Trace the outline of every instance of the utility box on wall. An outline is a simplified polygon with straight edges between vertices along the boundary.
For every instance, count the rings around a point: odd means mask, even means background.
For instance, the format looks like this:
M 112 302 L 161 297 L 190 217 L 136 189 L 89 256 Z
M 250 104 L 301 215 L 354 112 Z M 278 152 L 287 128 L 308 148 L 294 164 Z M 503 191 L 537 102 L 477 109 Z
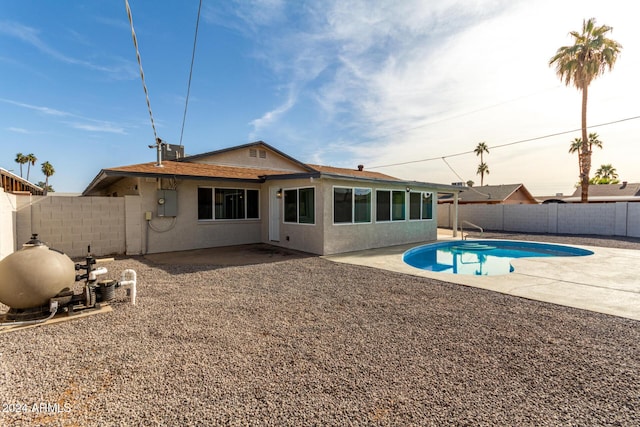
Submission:
M 158 217 L 167 217 L 165 216 L 173 217 L 177 216 L 177 190 L 157 190 L 157 213 Z

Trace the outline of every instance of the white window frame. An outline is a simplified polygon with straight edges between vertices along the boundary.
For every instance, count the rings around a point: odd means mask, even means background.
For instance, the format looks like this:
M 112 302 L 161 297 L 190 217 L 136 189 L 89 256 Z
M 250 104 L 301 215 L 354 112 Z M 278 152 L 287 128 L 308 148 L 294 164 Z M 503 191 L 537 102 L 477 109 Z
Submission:
M 332 207 L 333 225 L 353 225 L 372 224 L 373 222 L 374 191 L 374 189 L 369 187 L 349 186 L 345 186 L 337 185 L 332 187 Z M 351 222 L 336 222 L 335 215 L 335 188 L 349 189 L 352 191 L 351 208 Z M 367 190 L 370 192 L 369 211 L 369 222 L 355 222 L 355 190 Z
M 315 226 L 317 223 L 317 191 L 316 186 L 301 186 L 299 187 L 291 187 L 282 189 L 282 218 L 283 224 L 288 224 L 308 226 Z M 300 191 L 305 189 L 313 189 L 314 191 L 313 199 L 314 207 L 314 223 L 300 223 Z M 296 200 L 296 221 L 286 221 L 285 217 L 286 213 L 285 196 L 286 191 L 292 191 L 295 190 L 297 195 Z
M 435 192 L 426 190 L 421 191 L 417 191 L 411 190 L 409 193 L 409 200 L 405 203 L 408 203 L 408 221 L 433 221 L 436 213 L 436 207 L 434 207 L 435 201 L 434 197 Z M 411 219 L 411 194 L 420 194 L 420 202 L 419 219 Z M 423 218 L 423 207 L 422 198 L 425 194 L 429 194 L 432 198 L 431 203 L 431 218 Z
M 376 214 L 375 223 L 396 223 L 406 221 L 408 220 L 408 212 L 407 205 L 408 199 L 406 195 L 407 193 L 405 189 L 396 189 L 380 188 L 376 188 L 375 191 L 376 195 L 375 204 L 375 210 Z M 377 209 L 378 197 L 377 193 L 380 191 L 388 192 L 390 193 L 389 214 L 389 220 L 377 220 Z M 404 200 L 404 219 L 393 219 L 393 193 L 395 192 L 401 193 L 405 195 Z
M 259 188 L 243 187 L 232 187 L 210 186 L 197 186 L 197 192 L 201 189 L 207 189 L 211 190 L 212 196 L 212 218 L 208 218 L 204 219 L 198 218 L 198 222 L 218 222 L 241 221 L 257 221 L 261 220 L 261 191 Z M 216 208 L 215 193 L 217 189 L 224 190 L 242 190 L 244 193 L 244 218 L 216 218 Z M 251 191 L 257 191 L 258 213 L 258 217 L 254 218 L 247 218 L 248 208 L 248 202 L 247 191 Z M 198 205 L 198 196 L 196 192 L 196 201 Z

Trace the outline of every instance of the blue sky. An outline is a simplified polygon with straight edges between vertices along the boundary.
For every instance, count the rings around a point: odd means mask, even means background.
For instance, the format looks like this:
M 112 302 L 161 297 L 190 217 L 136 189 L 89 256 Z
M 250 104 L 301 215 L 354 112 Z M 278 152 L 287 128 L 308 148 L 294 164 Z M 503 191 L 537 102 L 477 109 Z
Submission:
M 589 124 L 594 125 L 640 116 L 640 41 L 636 21 L 640 6 L 626 0 L 594 1 L 558 0 L 443 0 L 367 1 L 345 0 L 291 1 L 269 0 L 235 1 L 204 0 L 183 143 L 187 154 L 197 154 L 261 139 L 303 162 L 349 167 L 360 165 L 403 178 L 442 183 L 481 179 L 475 174 L 479 159 L 472 154 L 440 158 L 472 150 L 480 140 L 492 147 L 580 128 L 580 93 L 561 84 L 547 63 L 558 47 L 572 43 L 567 32 L 580 29 L 583 18 L 595 17 L 599 23 L 614 27 L 611 36 L 624 46 L 614 70 L 595 81 L 590 87 Z M 36 154 L 39 162 L 29 175 L 32 182 L 44 180 L 39 164 L 48 160 L 57 171 L 50 181 L 57 192 L 81 192 L 102 168 L 155 161 L 154 140 L 124 4 L 114 0 L 68 1 L 25 0 L 0 2 L 0 166 L 19 174 L 16 152 Z M 198 0 L 173 1 L 129 0 L 158 135 L 168 143 L 179 144 L 198 5 Z M 535 194 L 571 193 L 578 176 L 576 156 L 567 153 L 570 141 L 581 134 L 577 132 L 493 149 L 486 157 L 490 172 L 484 183 L 495 184 L 523 183 Z M 604 149 L 593 153 L 593 172 L 600 164 L 613 163 L 623 180 L 640 183 L 640 119 L 594 128 L 604 142 Z M 437 159 L 388 167 L 376 167 L 424 159 Z

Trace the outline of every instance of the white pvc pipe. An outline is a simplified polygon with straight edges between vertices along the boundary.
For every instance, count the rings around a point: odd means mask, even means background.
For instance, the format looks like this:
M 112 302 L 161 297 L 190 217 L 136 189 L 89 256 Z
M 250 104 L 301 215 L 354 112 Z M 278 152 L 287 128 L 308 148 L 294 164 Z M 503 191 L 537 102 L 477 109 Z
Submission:
M 95 281 L 97 277 L 97 276 L 102 275 L 107 273 L 107 271 L 106 267 L 100 267 L 98 268 L 93 270 L 89 273 L 88 280 L 91 281 Z
M 120 286 L 131 286 L 130 293 L 131 301 L 132 305 L 136 305 L 136 293 L 137 295 L 136 286 L 137 276 L 135 271 L 131 269 L 123 270 L 121 277 Z M 127 276 L 128 274 L 130 277 L 127 281 Z

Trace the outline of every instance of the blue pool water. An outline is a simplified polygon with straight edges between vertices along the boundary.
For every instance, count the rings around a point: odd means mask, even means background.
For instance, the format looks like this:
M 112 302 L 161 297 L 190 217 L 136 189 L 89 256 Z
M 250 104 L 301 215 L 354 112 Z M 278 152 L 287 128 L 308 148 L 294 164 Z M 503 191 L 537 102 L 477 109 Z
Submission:
M 414 267 L 430 271 L 457 274 L 476 275 L 502 275 L 515 271 L 510 261 L 515 258 L 536 257 L 553 257 L 584 256 L 593 254 L 592 251 L 569 246 L 529 242 L 501 240 L 466 240 L 464 241 L 450 241 L 424 245 L 411 249 L 404 253 L 403 258 L 404 262 Z

